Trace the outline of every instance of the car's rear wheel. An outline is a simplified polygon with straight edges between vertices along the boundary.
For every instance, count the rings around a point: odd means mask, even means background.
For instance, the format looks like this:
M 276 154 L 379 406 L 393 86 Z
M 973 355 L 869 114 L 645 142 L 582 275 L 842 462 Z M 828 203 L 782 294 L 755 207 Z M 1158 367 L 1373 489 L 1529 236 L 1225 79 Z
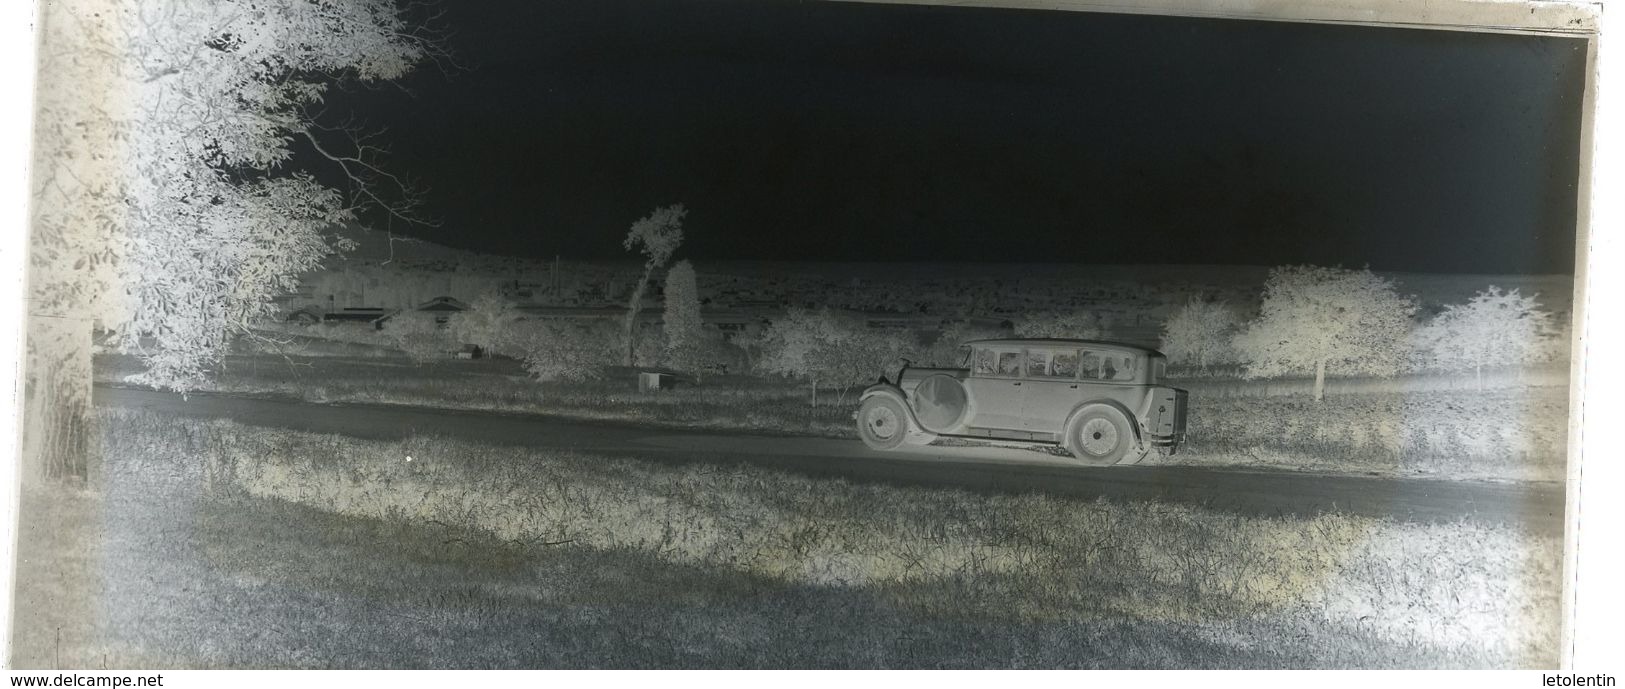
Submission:
M 865 444 L 871 448 L 879 450 L 890 450 L 896 448 L 905 442 L 910 431 L 907 413 L 903 405 L 892 397 L 878 395 L 863 401 L 858 413 L 858 431 Z
M 1086 410 L 1077 416 L 1069 426 L 1065 438 L 1065 447 L 1081 463 L 1098 466 L 1138 462 L 1148 450 L 1135 435 L 1127 417 L 1117 409 L 1107 406 L 1098 406 Z

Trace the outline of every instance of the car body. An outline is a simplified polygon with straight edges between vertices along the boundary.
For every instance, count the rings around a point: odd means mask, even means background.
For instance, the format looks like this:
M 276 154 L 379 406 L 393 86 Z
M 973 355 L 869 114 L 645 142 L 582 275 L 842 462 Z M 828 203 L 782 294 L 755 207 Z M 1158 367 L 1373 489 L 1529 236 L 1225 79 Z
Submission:
M 1128 344 L 1079 339 L 985 339 L 965 342 L 965 368 L 918 368 L 905 365 L 894 382 L 883 378 L 863 392 L 857 418 L 861 438 L 874 449 L 893 449 L 905 444 L 924 444 L 941 437 L 950 437 L 1058 445 L 1088 464 L 1134 463 L 1156 448 L 1172 454 L 1184 440 L 1188 407 L 1188 392 L 1161 384 L 1167 359 L 1155 350 Z

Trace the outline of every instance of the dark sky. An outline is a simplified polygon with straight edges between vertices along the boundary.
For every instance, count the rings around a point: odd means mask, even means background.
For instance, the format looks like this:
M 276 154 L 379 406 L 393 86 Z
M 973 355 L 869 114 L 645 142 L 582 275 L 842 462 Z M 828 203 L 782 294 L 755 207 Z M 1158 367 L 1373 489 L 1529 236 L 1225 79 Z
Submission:
M 660 205 L 681 202 L 690 207 L 684 255 L 692 259 L 943 260 L 1109 263 L 1315 263 L 1435 272 L 1572 272 L 1579 126 L 1586 45 L 1574 39 L 1122 15 L 754 0 L 458 0 L 441 5 L 452 49 L 469 68 L 449 75 L 428 67 L 397 88 L 337 96 L 333 103 L 390 130 L 391 166 L 420 178 L 439 228 L 393 229 L 452 246 L 506 254 L 575 258 L 625 257 L 619 243 L 630 223 Z

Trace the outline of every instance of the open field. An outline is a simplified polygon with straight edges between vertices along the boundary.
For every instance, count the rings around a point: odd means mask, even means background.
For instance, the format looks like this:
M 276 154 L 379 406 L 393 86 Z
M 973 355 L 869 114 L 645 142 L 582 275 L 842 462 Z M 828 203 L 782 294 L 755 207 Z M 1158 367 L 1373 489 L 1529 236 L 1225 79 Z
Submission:
M 92 520 L 33 510 L 61 521 L 57 529 L 24 529 L 33 539 L 83 539 L 51 557 L 89 557 L 99 547 L 103 577 L 76 583 L 99 590 L 105 615 L 57 647 L 21 630 L 19 666 L 45 665 L 47 648 L 76 664 L 217 666 L 1048 667 L 1551 666 L 1556 658 L 1559 539 L 1474 523 L 1416 524 L 1334 515 L 1306 519 L 1245 517 L 1155 503 L 1118 505 L 1035 496 L 979 496 L 956 491 L 853 485 L 740 467 L 662 466 L 593 455 L 533 452 L 428 438 L 383 442 L 175 420 L 139 412 L 106 412 L 107 494 L 70 503 L 102 514 Z M 24 605 L 19 618 L 52 627 L 52 613 Z M 43 601 L 32 587 L 60 585 L 24 578 L 19 601 Z
M 821 406 L 811 406 L 808 388 L 781 380 L 735 375 L 705 377 L 703 386 L 685 386 L 652 395 L 637 393 L 632 371 L 617 370 L 604 380 L 581 382 L 538 382 L 524 374 L 516 361 L 501 359 L 466 361 L 454 360 L 417 364 L 402 359 L 287 356 L 246 356 L 228 358 L 225 371 L 206 390 L 250 394 L 277 395 L 318 402 L 359 402 L 445 408 L 544 413 L 572 418 L 636 422 L 655 426 L 811 435 L 823 437 L 855 437 L 850 416 L 856 404 L 832 405 L 836 391 L 820 390 Z M 96 381 L 114 384 L 140 369 L 132 357 L 106 356 L 97 358 Z
M 1174 383 L 1192 389 L 1189 445 L 1175 457 L 1148 457 L 1150 463 L 1262 467 L 1293 470 L 1470 479 L 1562 480 L 1566 459 L 1567 388 L 1562 386 L 1504 387 L 1486 390 L 1460 389 L 1441 383 L 1434 389 L 1413 380 L 1409 391 L 1332 394 L 1320 405 L 1301 395 L 1262 396 L 1239 391 L 1252 383 L 1221 379 L 1186 379 Z M 511 360 L 447 361 L 419 364 L 387 358 L 233 356 L 213 388 L 226 392 L 277 395 L 318 402 L 353 402 L 551 414 L 570 418 L 620 421 L 658 427 L 855 438 L 850 414 L 856 409 L 852 390 L 836 405 L 837 391 L 820 390 L 820 406 L 810 406 L 808 389 L 791 381 L 738 375 L 707 377 L 702 384 L 651 394 L 636 393 L 629 370 L 599 381 L 575 383 L 533 381 Z M 97 380 L 114 383 L 137 368 L 130 357 L 98 357 Z

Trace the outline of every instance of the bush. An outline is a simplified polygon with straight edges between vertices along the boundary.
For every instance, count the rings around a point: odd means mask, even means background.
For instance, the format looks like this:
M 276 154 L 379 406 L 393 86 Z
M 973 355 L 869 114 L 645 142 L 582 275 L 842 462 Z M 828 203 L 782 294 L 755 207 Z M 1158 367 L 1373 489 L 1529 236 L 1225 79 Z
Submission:
M 1164 324 L 1161 341 L 1162 352 L 1167 356 L 1170 364 L 1192 366 L 1206 374 L 1210 365 L 1235 363 L 1237 358 L 1231 342 L 1241 325 L 1240 315 L 1227 304 L 1205 302 L 1193 298 L 1171 316 Z
M 471 344 L 481 347 L 489 354 L 498 354 L 517 358 L 523 354 L 514 337 L 514 324 L 521 315 L 509 301 L 496 292 L 485 292 L 469 303 L 469 310 L 452 316 L 449 325 L 449 331 L 460 344 Z
M 791 309 L 784 317 L 772 323 L 761 337 L 762 355 L 757 365 L 763 372 L 807 380 L 813 389 L 815 403 L 818 386 L 833 387 L 841 391 L 842 396 L 853 386 L 873 380 L 885 370 L 897 363 L 898 357 L 918 358 L 918 347 L 906 333 L 870 329 L 861 321 L 827 310 Z
M 602 321 L 581 322 L 563 319 L 538 319 L 514 322 L 514 345 L 520 353 L 523 366 L 532 377 L 544 381 L 582 381 L 602 378 L 604 369 L 617 363 L 619 339 L 614 322 Z

